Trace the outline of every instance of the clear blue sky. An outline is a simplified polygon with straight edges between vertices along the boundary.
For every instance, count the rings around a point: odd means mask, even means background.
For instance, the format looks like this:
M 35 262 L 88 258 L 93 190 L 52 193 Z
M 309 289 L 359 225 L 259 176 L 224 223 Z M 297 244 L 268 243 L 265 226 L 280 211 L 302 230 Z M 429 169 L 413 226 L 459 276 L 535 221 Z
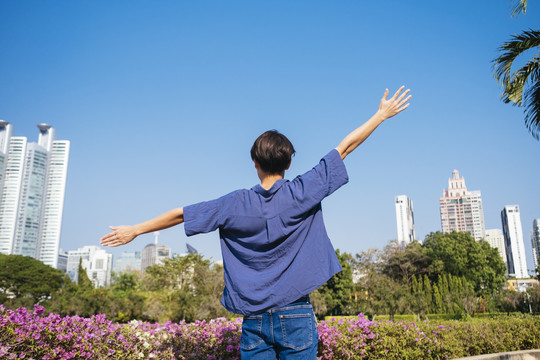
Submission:
M 383 124 L 358 150 L 346 159 L 351 182 L 322 203 L 328 231 L 335 247 L 353 254 L 372 247 L 381 248 L 396 237 L 394 195 L 406 194 L 413 199 L 418 239 L 440 229 L 439 200 L 453 169 L 459 170 L 471 190 L 482 190 L 486 228 L 501 228 L 500 212 L 506 204 L 520 204 L 529 269 L 533 267 L 529 232 L 534 218 L 540 218 L 539 143 L 524 128 L 522 110 L 499 101 L 500 90 L 492 75 L 491 60 L 497 56 L 497 48 L 513 34 L 540 24 L 538 2 L 530 2 L 527 16 L 510 19 L 510 1 L 502 0 L 428 2 L 417 1 L 18 1 L 0 0 L 0 117 L 14 124 L 16 134 L 37 142 L 37 123 L 46 122 L 56 127 L 59 139 L 72 140 L 61 245 L 66 251 L 97 243 L 110 225 L 131 224 L 151 218 L 171 208 L 211 199 L 239 188 L 249 188 L 259 181 L 248 153 L 254 139 L 266 129 L 278 129 L 290 138 L 297 150 L 288 179 L 308 170 L 349 132 L 373 115 L 385 87 L 393 90 L 403 84 L 412 89 L 411 108 Z M 217 232 L 187 240 L 206 256 L 221 259 Z M 186 239 L 182 227 L 162 231 L 160 241 L 171 246 L 175 252 L 184 252 Z M 147 234 L 127 246 L 110 251 L 114 254 L 141 249 L 154 238 Z

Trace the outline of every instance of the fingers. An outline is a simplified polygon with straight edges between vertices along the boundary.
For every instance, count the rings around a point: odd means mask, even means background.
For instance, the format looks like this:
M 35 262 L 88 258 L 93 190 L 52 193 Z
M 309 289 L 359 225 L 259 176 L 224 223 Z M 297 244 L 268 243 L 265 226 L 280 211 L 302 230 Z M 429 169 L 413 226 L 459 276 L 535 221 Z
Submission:
M 382 101 L 386 101 L 387 97 L 389 92 L 387 88 L 383 94 L 383 96 L 381 100 Z
M 409 103 L 408 102 L 411 98 L 413 96 L 409 95 L 408 97 L 402 100 L 399 100 L 398 98 L 399 103 L 398 101 L 398 108 L 400 108 L 404 105 Z M 404 96 L 406 94 L 405 92 Z
M 105 241 L 109 240 L 115 237 L 116 236 L 115 232 L 112 232 L 102 237 L 101 240 L 102 242 Z
M 396 99 L 404 88 L 406 86 L 401 86 L 396 92 L 392 98 L 392 99 Z
M 407 89 L 404 93 L 399 96 L 396 101 L 399 103 L 400 103 L 405 96 L 410 92 L 410 89 Z
M 109 227 L 114 230 L 116 231 L 114 231 L 106 235 L 101 238 L 100 244 L 104 246 L 111 246 L 113 247 L 118 246 L 122 244 L 120 240 L 119 239 L 119 235 L 116 230 L 117 228 L 118 230 L 118 227 L 112 226 Z

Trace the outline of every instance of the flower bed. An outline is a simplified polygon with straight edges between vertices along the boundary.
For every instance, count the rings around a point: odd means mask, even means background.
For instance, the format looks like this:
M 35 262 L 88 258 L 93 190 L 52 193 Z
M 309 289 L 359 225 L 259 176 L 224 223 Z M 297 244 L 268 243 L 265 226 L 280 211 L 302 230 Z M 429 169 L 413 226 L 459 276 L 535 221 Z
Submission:
M 241 328 L 241 319 L 232 320 L 216 319 L 206 322 L 152 324 L 134 321 L 128 324 L 114 323 L 101 314 L 86 319 L 76 316 L 61 317 L 55 314 L 45 315 L 43 307 L 36 305 L 33 311 L 22 308 L 15 311 L 6 309 L 0 305 L 0 359 L 161 359 L 240 359 L 239 348 Z M 489 353 L 540 348 L 540 319 L 535 317 L 459 322 L 447 322 L 443 324 L 381 321 L 372 322 L 360 315 L 354 318 L 319 322 L 319 359 L 441 359 Z

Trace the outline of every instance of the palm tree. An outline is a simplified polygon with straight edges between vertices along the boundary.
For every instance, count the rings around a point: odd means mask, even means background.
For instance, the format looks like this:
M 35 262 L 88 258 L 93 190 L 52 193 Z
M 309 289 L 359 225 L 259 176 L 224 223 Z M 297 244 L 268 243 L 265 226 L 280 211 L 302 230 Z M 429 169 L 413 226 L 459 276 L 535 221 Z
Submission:
M 540 141 L 540 31 L 530 29 L 527 31 L 523 31 L 521 34 L 513 35 L 511 40 L 503 44 L 499 49 L 501 55 L 494 60 L 494 76 L 504 89 L 500 99 L 506 103 L 512 103 L 517 106 L 524 107 L 525 119 L 525 125 L 534 137 Z M 527 63 L 517 70 L 512 71 L 512 65 L 518 56 L 531 49 L 537 49 L 538 53 L 533 56 Z M 527 0 L 515 0 L 515 5 L 512 11 L 512 16 L 526 12 Z
M 521 13 L 525 14 L 526 12 L 527 4 L 527 0 L 513 0 L 514 4 L 511 14 L 511 18 L 512 17 L 519 15 L 519 13 Z

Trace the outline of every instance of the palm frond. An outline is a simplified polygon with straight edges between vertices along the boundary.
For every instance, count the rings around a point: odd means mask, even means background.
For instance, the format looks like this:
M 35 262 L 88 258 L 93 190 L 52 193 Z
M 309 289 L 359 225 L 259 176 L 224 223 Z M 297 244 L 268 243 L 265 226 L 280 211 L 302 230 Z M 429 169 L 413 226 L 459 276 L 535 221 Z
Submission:
M 538 140 L 540 139 L 540 68 L 537 68 L 534 72 L 530 77 L 533 82 L 531 86 L 525 91 L 525 124 L 528 129 L 534 137 Z
M 502 54 L 493 61 L 494 65 L 494 75 L 497 81 L 506 88 L 505 83 L 509 82 L 511 78 L 511 70 L 513 62 L 519 55 L 525 51 L 535 47 L 540 47 L 540 31 L 530 29 L 529 31 L 524 31 L 520 34 L 514 35 L 511 40 L 505 43 L 498 49 Z
M 540 56 L 536 56 L 521 68 L 514 72 L 511 79 L 503 84 L 504 88 L 501 98 L 503 102 L 507 103 L 512 102 L 514 105 L 521 106 L 523 105 L 523 91 L 528 79 L 529 80 L 534 81 L 532 78 L 537 70 L 540 69 Z
M 511 12 L 511 17 L 514 17 L 520 14 L 521 13 L 526 14 L 527 2 L 527 0 L 513 0 L 514 4 L 514 5 Z
M 500 99 L 506 103 L 512 103 L 516 106 L 523 106 L 525 115 L 525 124 L 527 128 L 536 139 L 540 141 L 540 31 L 529 29 L 529 30 L 513 36 L 511 40 L 505 43 L 499 48 L 500 56 L 493 60 L 494 76 L 499 83 L 503 88 L 503 92 Z M 516 71 L 512 72 L 512 66 L 517 57 L 526 51 L 535 48 L 538 50 L 538 54 L 534 55 L 527 63 Z

